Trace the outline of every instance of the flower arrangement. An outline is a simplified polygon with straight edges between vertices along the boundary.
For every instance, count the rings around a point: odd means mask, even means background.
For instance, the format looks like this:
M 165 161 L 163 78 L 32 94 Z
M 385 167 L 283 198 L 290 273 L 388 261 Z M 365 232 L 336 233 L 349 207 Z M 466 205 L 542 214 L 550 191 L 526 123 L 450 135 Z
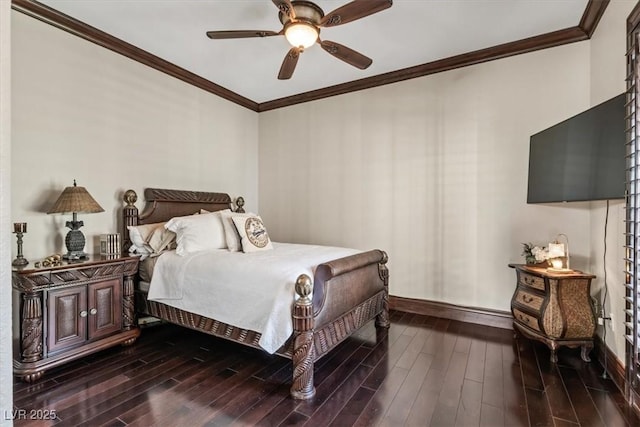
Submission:
M 544 247 L 536 246 L 531 243 L 523 243 L 523 249 L 522 256 L 524 256 L 527 264 L 534 264 L 543 262 L 549 260 L 549 254 L 548 250 Z

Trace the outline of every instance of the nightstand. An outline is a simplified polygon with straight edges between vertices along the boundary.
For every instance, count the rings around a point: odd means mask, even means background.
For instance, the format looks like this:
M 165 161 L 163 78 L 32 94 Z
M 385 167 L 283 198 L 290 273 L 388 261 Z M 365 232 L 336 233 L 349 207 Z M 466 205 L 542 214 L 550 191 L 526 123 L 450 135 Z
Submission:
M 35 268 L 31 264 L 12 270 L 13 299 L 13 337 L 14 373 L 28 383 L 39 379 L 48 369 L 118 344 L 127 345 L 133 344 L 141 332 L 135 323 L 134 294 L 133 284 L 138 267 L 139 257 L 125 256 L 92 256 L 81 262 L 63 262 L 60 266 Z
M 551 362 L 557 362 L 556 350 L 561 346 L 574 347 L 581 347 L 581 357 L 586 362 L 590 362 L 589 353 L 593 346 L 593 340 L 596 329 L 596 318 L 590 296 L 591 280 L 596 276 L 576 271 L 565 273 L 548 272 L 547 268 L 515 264 L 508 265 L 516 269 L 517 283 L 511 302 L 511 309 L 514 320 L 514 329 L 525 336 L 545 343 L 551 349 Z

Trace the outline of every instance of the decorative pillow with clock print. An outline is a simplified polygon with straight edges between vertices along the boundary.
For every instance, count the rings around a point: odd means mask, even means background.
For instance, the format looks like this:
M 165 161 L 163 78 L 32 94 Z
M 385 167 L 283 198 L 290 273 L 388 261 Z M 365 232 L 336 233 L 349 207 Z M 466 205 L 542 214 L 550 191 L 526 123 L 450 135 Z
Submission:
M 242 251 L 246 253 L 259 251 L 273 249 L 273 246 L 263 222 L 260 216 L 256 215 L 238 215 L 236 216 L 232 216 L 232 220 L 236 228 L 241 240 Z

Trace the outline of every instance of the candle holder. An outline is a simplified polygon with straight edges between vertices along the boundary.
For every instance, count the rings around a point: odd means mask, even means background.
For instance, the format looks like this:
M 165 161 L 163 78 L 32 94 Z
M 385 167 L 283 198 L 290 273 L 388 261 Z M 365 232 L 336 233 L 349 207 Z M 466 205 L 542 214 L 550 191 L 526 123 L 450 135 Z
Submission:
M 16 234 L 17 240 L 17 257 L 13 261 L 11 266 L 20 267 L 27 265 L 29 262 L 23 255 L 23 234 L 27 232 L 27 223 L 14 223 L 14 234 Z

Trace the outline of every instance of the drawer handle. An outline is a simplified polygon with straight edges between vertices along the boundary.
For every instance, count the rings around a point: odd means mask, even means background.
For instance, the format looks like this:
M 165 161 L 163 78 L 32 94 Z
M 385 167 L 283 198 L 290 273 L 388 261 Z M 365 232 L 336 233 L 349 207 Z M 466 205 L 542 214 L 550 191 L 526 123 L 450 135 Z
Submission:
M 525 322 L 528 323 L 529 323 L 529 318 L 524 316 L 525 315 L 519 315 L 520 320 Z
M 84 310 L 79 313 L 80 317 L 87 317 L 87 313 L 88 314 L 86 310 Z
M 89 313 L 92 315 L 95 315 L 97 313 L 97 309 L 95 308 L 91 308 Z
M 529 298 L 527 295 L 523 294 L 522 296 L 522 300 L 526 303 L 530 303 L 534 301 L 534 298 L 529 296 Z

